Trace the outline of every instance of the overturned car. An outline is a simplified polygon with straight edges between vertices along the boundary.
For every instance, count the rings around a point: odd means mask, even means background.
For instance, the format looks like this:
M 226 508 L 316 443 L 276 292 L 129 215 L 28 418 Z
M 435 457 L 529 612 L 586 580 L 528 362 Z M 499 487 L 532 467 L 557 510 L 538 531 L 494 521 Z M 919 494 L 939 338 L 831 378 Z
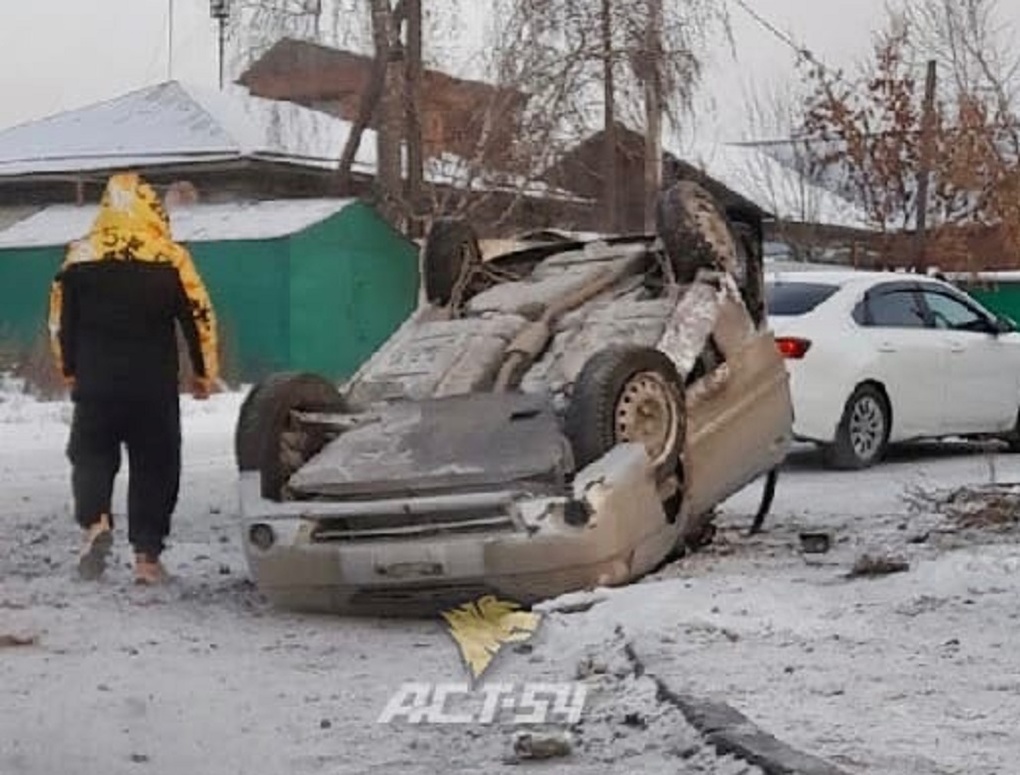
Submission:
M 470 228 L 460 220 L 437 220 L 422 251 L 426 303 L 340 388 L 313 374 L 276 374 L 253 388 L 242 406 L 236 436 L 245 551 L 253 578 L 263 593 L 279 606 L 302 610 L 416 614 L 492 593 L 524 603 L 592 586 L 622 584 L 648 572 L 678 549 L 704 536 L 714 506 L 780 464 L 790 444 L 792 415 L 787 375 L 764 316 L 759 224 L 728 217 L 705 191 L 690 182 L 666 190 L 659 201 L 658 235 L 586 239 L 548 234 L 524 241 L 503 255 L 484 260 Z

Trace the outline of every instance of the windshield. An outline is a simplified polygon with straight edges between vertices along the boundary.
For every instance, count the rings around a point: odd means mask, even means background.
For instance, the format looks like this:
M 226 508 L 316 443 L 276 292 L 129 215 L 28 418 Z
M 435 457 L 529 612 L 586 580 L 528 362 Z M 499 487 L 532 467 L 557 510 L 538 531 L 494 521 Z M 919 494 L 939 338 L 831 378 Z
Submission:
M 839 286 L 830 284 L 801 282 L 773 282 L 766 284 L 766 301 L 769 316 L 794 316 L 806 314 L 828 299 L 838 290 Z

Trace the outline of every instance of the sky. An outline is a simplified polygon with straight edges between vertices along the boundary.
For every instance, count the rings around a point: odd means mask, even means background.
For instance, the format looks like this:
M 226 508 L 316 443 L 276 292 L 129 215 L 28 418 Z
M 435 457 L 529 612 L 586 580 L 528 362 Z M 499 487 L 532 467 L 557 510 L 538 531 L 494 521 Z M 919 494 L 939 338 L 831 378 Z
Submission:
M 47 0 L 43 2 L 3 0 L 0 30 L 0 127 L 5 127 L 116 96 L 172 77 L 211 86 L 217 83 L 216 25 L 209 17 L 209 0 Z M 710 58 L 696 123 L 698 135 L 730 140 L 743 139 L 750 133 L 746 113 L 748 94 L 773 89 L 794 77 L 792 52 L 736 5 L 730 5 L 736 56 L 721 42 Z M 884 21 L 885 0 L 746 0 L 748 5 L 834 66 L 849 66 L 868 54 L 873 33 Z M 475 56 L 471 43 L 484 41 L 486 0 L 477 0 L 476 10 L 462 21 L 472 32 L 441 42 L 453 70 L 467 75 Z M 1020 31 L 1020 0 L 1001 0 L 1002 15 Z M 168 56 L 168 22 L 170 6 L 174 11 L 172 64 Z

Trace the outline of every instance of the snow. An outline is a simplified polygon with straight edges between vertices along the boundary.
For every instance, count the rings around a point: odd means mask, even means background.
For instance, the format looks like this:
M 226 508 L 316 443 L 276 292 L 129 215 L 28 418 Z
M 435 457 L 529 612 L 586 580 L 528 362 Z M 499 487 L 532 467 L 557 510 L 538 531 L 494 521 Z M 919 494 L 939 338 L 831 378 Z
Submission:
M 919 446 L 896 452 L 889 463 L 867 472 L 833 473 L 823 469 L 812 449 L 797 449 L 785 469 L 765 535 L 745 538 L 761 489 L 755 485 L 726 504 L 716 545 L 627 588 L 599 591 L 589 612 L 548 613 L 530 652 L 500 654 L 485 681 L 575 680 L 579 666 L 601 661 L 604 669 L 584 678 L 590 697 L 573 758 L 542 766 L 547 773 L 673 772 L 758 775 L 758 769 L 716 756 L 673 709 L 659 701 L 647 676 L 636 676 L 621 651 L 631 641 L 649 672 L 677 687 L 720 695 L 770 732 L 855 774 L 1010 773 L 1020 749 L 1014 730 L 1020 707 L 1020 679 L 1014 649 L 1020 562 L 1015 536 L 943 531 L 934 515 L 911 510 L 902 496 L 910 488 L 1020 479 L 1020 458 L 989 456 L 964 446 Z M 213 772 L 279 773 L 488 772 L 499 768 L 516 728 L 504 722 L 489 726 L 380 725 L 375 721 L 393 692 L 406 681 L 465 681 L 461 660 L 440 622 L 300 616 L 268 609 L 246 579 L 237 516 L 231 433 L 243 393 L 225 393 L 203 403 L 184 398 L 184 483 L 167 562 L 176 579 L 163 590 L 132 587 L 121 518 L 118 522 L 117 562 L 99 585 L 76 582 L 71 574 L 78 535 L 68 513 L 68 465 L 64 456 L 70 405 L 28 400 L 9 379 L 0 386 L 0 634 L 37 635 L 38 646 L 3 649 L 0 671 L 5 700 L 0 707 L 0 772 L 18 775 Z M 887 546 L 911 559 L 910 572 L 872 580 L 847 580 L 844 575 L 859 552 Z M 805 529 L 832 531 L 835 549 L 818 557 L 799 554 L 797 535 Z M 124 481 L 118 482 L 116 514 L 124 513 Z M 645 728 L 623 724 L 627 713 L 639 714 Z
M 118 98 L 8 129 L 0 133 L 0 177 L 79 172 L 170 164 L 251 160 L 276 161 L 333 170 L 352 126 L 346 121 L 293 104 L 254 97 L 241 87 L 229 86 L 222 93 L 176 81 L 168 81 Z M 354 164 L 354 171 L 370 175 L 376 167 L 374 131 L 366 131 Z
M 175 207 L 169 212 L 174 238 L 182 242 L 199 242 L 276 239 L 298 233 L 338 213 L 356 200 L 348 199 L 302 199 L 192 205 Z M 87 234 L 98 212 L 98 206 L 53 205 L 0 232 L 0 249 L 64 245 Z
M 255 97 L 243 87 L 229 84 L 222 92 L 177 81 L 169 81 L 105 101 L 0 132 L 0 177 L 83 173 L 91 171 L 247 160 L 284 163 L 324 170 L 336 170 L 353 124 L 337 117 L 288 102 Z M 425 161 L 425 181 L 435 184 L 469 186 L 474 191 L 508 192 L 567 201 L 584 201 L 571 193 L 513 175 L 475 169 L 468 161 L 451 153 Z M 377 168 L 376 130 L 365 129 L 352 168 L 357 174 L 374 175 Z
M 0 176 L 147 165 L 185 161 L 219 161 L 231 158 L 263 158 L 328 167 L 334 165 L 350 127 L 348 123 L 296 105 L 253 97 L 239 87 L 229 87 L 223 94 L 172 80 L 116 99 L 0 132 Z M 373 146 L 369 133 L 357 160 L 363 171 L 374 169 Z

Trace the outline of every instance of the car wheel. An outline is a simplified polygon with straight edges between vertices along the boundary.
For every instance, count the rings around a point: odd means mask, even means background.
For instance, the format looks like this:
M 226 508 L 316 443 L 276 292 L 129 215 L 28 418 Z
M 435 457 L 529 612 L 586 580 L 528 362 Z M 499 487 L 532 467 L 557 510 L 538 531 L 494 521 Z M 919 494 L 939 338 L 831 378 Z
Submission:
M 665 253 L 679 282 L 685 284 L 693 281 L 699 269 L 722 269 L 735 274 L 737 267 L 737 245 L 726 215 L 710 193 L 698 184 L 688 181 L 682 181 L 668 188 L 659 196 L 656 211 L 657 232 L 662 241 Z
M 661 352 L 645 347 L 617 346 L 600 351 L 585 364 L 577 378 L 565 418 L 565 431 L 571 443 L 578 469 L 588 465 L 620 443 L 634 442 L 643 444 L 659 475 L 672 475 L 677 469 L 685 437 L 686 412 L 682 382 L 673 363 Z
M 468 222 L 461 218 L 441 218 L 434 221 L 426 238 L 423 250 L 423 277 L 425 294 L 429 303 L 442 306 L 461 302 L 465 284 L 469 281 L 470 267 L 481 264 L 481 252 L 477 237 Z
M 262 497 L 280 499 L 286 480 L 325 443 L 324 434 L 295 432 L 290 426 L 290 413 L 295 410 L 316 411 L 336 411 L 342 409 L 341 397 L 335 386 L 323 377 L 307 373 L 281 373 L 272 375 L 252 388 L 242 405 L 235 431 L 235 455 L 239 471 L 260 471 Z
M 764 282 L 760 251 L 760 244 L 754 231 L 750 225 L 738 222 L 733 224 L 733 233 L 737 250 L 737 270 L 736 277 L 744 302 L 755 324 L 760 326 L 764 322 L 766 315 Z
M 825 449 L 828 464 L 835 468 L 852 470 L 870 467 L 879 461 L 884 454 L 890 430 L 890 411 L 886 397 L 879 389 L 871 385 L 862 385 L 857 388 L 847 402 L 837 433 L 835 443 Z
M 1002 439 L 1008 446 L 1009 453 L 1020 453 L 1020 412 L 1018 412 L 1017 418 L 1013 430 L 1003 436 Z

